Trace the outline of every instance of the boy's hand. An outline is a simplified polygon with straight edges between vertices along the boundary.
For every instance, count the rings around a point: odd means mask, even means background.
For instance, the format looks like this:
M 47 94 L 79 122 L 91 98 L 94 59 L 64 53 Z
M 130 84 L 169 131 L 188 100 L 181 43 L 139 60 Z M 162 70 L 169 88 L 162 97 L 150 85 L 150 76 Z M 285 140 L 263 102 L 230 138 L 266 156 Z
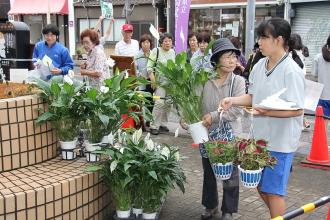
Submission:
M 209 114 L 204 115 L 203 118 L 203 123 L 202 123 L 205 127 L 209 129 L 211 127 L 212 123 L 212 119 L 211 114 L 207 113 Z
M 58 68 L 54 68 L 50 71 L 52 74 L 57 74 L 55 75 L 60 74 L 62 73 L 62 70 Z
M 225 98 L 221 100 L 219 105 L 219 109 L 228 110 L 232 105 L 233 104 L 231 99 L 232 98 L 229 97 Z
M 270 110 L 255 107 L 254 106 L 252 114 L 255 116 L 266 116 L 269 111 Z

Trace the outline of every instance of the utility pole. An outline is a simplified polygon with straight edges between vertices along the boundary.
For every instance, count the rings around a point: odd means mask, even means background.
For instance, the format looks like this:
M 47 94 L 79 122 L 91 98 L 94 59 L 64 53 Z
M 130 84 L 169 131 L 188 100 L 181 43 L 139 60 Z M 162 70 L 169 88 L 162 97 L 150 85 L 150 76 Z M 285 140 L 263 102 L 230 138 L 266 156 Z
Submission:
M 50 11 L 50 0 L 47 0 L 47 13 L 46 18 L 47 16 L 46 21 L 47 19 L 47 24 L 51 24 Z
M 130 23 L 130 17 L 133 11 L 134 8 L 134 4 L 132 8 L 131 6 L 131 0 L 125 0 L 125 3 L 123 11 L 123 15 L 125 16 L 127 24 L 128 23 Z
M 246 27 L 245 46 L 245 55 L 248 56 L 252 51 L 254 44 L 254 33 L 255 25 L 254 27 L 255 19 L 255 0 L 248 0 L 247 8 L 246 13 Z

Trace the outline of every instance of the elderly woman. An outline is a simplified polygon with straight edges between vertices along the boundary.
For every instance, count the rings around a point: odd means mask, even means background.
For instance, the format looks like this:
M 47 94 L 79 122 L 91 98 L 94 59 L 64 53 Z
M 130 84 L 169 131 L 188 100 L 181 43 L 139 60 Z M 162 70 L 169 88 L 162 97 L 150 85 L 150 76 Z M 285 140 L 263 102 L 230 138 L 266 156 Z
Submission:
M 87 29 L 81 33 L 80 37 L 84 48 L 88 54 L 86 62 L 81 65 L 81 75 L 86 76 L 90 85 L 97 88 L 101 87 L 105 79 L 110 77 L 109 68 L 106 61 L 107 61 L 106 56 L 103 49 L 98 46 L 100 42 L 99 39 L 98 34 L 95 30 Z
M 143 77 L 147 79 L 148 78 L 147 65 L 149 57 L 151 50 L 153 44 L 151 36 L 148 34 L 143 34 L 141 37 L 139 42 L 140 50 L 136 56 L 136 64 L 138 75 Z M 142 86 L 141 85 L 140 90 L 145 91 L 147 90 L 146 86 Z
M 210 61 L 211 53 L 211 49 L 208 54 L 204 56 L 204 54 L 211 40 L 210 34 L 206 31 L 203 31 L 199 33 L 197 38 L 198 42 L 198 46 L 199 48 L 193 55 L 190 62 L 194 69 L 197 70 L 202 69 L 200 68 L 205 68 L 209 70 L 213 69 L 213 68 Z
M 155 83 L 157 76 L 157 72 L 154 72 L 155 66 L 157 62 L 166 63 L 169 59 L 175 60 L 175 52 L 172 48 L 172 35 L 168 33 L 163 33 L 160 37 L 159 41 L 160 47 L 154 48 L 151 52 L 147 66 L 149 76 L 152 83 Z M 167 122 L 167 114 L 170 110 L 171 106 L 169 103 L 165 102 L 164 98 L 166 97 L 166 91 L 162 88 L 159 87 L 155 89 L 154 95 L 162 98 L 157 100 L 156 99 L 152 113 L 153 118 L 153 122 L 150 127 L 150 133 L 154 135 L 158 135 L 160 131 L 169 132 L 168 128 L 162 123 Z

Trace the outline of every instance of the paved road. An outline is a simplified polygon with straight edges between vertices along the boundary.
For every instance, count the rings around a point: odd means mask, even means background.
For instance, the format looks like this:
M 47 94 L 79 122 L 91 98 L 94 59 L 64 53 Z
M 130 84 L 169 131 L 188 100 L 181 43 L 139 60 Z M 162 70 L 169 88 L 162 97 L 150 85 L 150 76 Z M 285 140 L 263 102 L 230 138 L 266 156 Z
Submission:
M 202 211 L 201 199 L 202 179 L 202 169 L 200 157 L 198 150 L 194 149 L 190 146 L 192 141 L 188 134 L 180 129 L 181 135 L 177 138 L 173 138 L 173 133 L 161 134 L 157 136 L 152 136 L 156 141 L 180 146 L 180 153 L 187 158 L 182 163 L 187 178 L 186 193 L 182 194 L 179 190 L 173 190 L 168 196 L 161 213 L 160 220 L 194 220 L 200 219 L 200 215 Z M 308 153 L 312 135 L 312 131 L 308 132 L 304 132 L 301 139 L 299 152 L 296 154 L 292 173 L 290 179 L 288 189 L 288 193 L 286 198 L 288 210 L 292 210 L 326 195 L 330 195 L 330 171 L 313 169 L 300 166 L 300 161 L 305 158 Z M 267 208 L 263 203 L 254 189 L 247 189 L 242 186 L 240 188 L 240 196 L 239 209 L 238 213 L 234 215 L 235 219 L 247 220 L 264 219 L 270 219 Z M 327 215 L 328 211 L 328 206 L 324 206 L 315 211 L 297 218 L 298 219 L 325 220 Z M 172 133 L 178 126 L 175 116 L 171 116 L 171 121 L 168 125 Z M 249 119 L 243 119 L 244 130 L 247 131 L 249 126 Z M 219 182 L 219 200 L 221 203 L 222 193 L 222 188 L 220 180 Z M 219 215 L 213 219 L 220 219 Z

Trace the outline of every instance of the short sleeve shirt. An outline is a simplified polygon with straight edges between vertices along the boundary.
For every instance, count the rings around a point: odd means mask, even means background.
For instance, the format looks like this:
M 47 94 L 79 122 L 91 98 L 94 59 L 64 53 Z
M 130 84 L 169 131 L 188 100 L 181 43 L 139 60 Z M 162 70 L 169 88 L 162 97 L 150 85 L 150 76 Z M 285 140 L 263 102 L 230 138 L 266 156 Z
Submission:
M 286 92 L 279 97 L 284 100 L 296 103 L 297 107 L 304 109 L 305 85 L 304 74 L 302 69 L 286 54 L 272 70 L 267 71 L 266 66 L 268 58 L 261 59 L 254 67 L 249 78 L 250 83 L 249 88 L 249 92 L 252 96 L 252 105 L 258 104 L 267 97 L 276 93 L 284 88 L 287 88 Z M 302 128 L 303 116 L 299 116 L 286 118 L 280 118 L 264 116 L 255 116 L 252 122 L 254 139 L 265 139 L 269 145 L 268 149 L 272 151 L 287 153 L 294 152 L 297 150 Z
M 135 57 L 139 51 L 139 44 L 137 40 L 131 39 L 131 40 L 130 44 L 128 44 L 122 40 L 118 42 L 115 46 L 115 54 L 118 55 L 129 56 L 133 56 Z

